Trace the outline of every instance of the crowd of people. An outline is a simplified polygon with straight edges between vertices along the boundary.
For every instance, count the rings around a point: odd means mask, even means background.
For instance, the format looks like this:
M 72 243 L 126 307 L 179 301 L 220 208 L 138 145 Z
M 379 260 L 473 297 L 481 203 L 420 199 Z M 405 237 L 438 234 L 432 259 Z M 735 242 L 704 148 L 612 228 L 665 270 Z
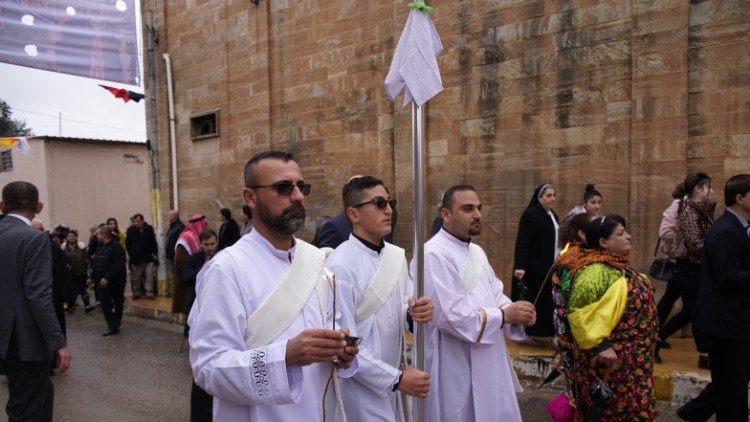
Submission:
M 479 191 L 467 184 L 453 185 L 442 194 L 438 208 L 440 222 L 425 247 L 423 297 L 415 297 L 412 279 L 417 268 L 407 262 L 405 251 L 391 243 L 397 203 L 381 179 L 369 175 L 354 176 L 342 187 L 342 213 L 318 224 L 313 245 L 295 236 L 306 220 L 306 198 L 312 190 L 291 154 L 271 150 L 253 156 L 244 168 L 243 213 L 252 224 L 237 225 L 228 209 L 221 209 L 222 225 L 217 232 L 209 228 L 204 214 L 192 214 L 185 226 L 174 209 L 168 213 L 170 225 L 166 234 L 167 266 L 173 276 L 173 311 L 188 314 L 185 330 L 194 379 L 191 394 L 191 420 L 409 420 L 412 398 L 426 398 L 426 418 L 431 421 L 521 420 L 516 393 L 522 391 L 506 347 L 506 339 L 559 350 L 555 370 L 565 378 L 565 390 L 547 406 L 554 421 L 595 420 L 627 421 L 657 419 L 653 379 L 654 363 L 661 363 L 660 350 L 671 347 L 667 339 L 691 321 L 700 366 L 711 369 L 712 381 L 698 397 L 677 411 L 684 420 L 705 420 L 716 412 L 717 420 L 746 420 L 750 352 L 747 340 L 750 271 L 750 174 L 737 175 L 725 182 L 725 214 L 715 221 L 712 180 L 704 173 L 690 174 L 677 188 L 661 223 L 659 247 L 675 265 L 664 295 L 657 306 L 653 281 L 631 266 L 631 238 L 625 218 L 602 212 L 602 194 L 592 185 L 586 186 L 581 203 L 560 219 L 556 213 L 557 191 L 551 184 L 538 185 L 519 221 L 510 298 L 475 238 L 482 230 L 482 204 Z M 126 272 L 129 265 L 134 298 L 155 296 L 156 241 L 153 229 L 136 213 L 124 234 L 113 218 L 95 228 L 88 246 L 81 245 L 76 230 L 53 230 L 51 242 L 29 227 L 41 208 L 34 185 L 16 181 L 3 188 L 2 212 L 8 216 L 0 222 L 0 257 L 13 265 L 3 288 L 23 299 L 23 307 L 11 306 L 13 317 L 0 320 L 0 341 L 23 317 L 36 322 L 35 332 L 0 345 L 0 362 L 12 384 L 8 415 L 51 414 L 51 386 L 48 382 L 49 360 L 64 373 L 70 361 L 60 311 L 66 302 L 71 312 L 79 295 L 88 313 L 98 300 L 107 323 L 106 337 L 120 333 Z M 406 331 L 424 330 L 425 369 L 412 367 L 403 336 Z M 55 277 L 69 278 L 70 291 L 59 291 Z M 18 288 L 27 282 L 38 289 L 32 299 Z M 670 318 L 675 299 L 682 298 L 682 310 Z M 22 249 L 9 248 L 7 240 L 18 238 Z M 33 262 L 41 262 L 53 271 L 40 271 Z M 25 274 L 26 265 L 37 269 L 36 273 Z M 37 379 L 41 387 L 19 379 Z M 87 286 L 96 286 L 92 300 Z

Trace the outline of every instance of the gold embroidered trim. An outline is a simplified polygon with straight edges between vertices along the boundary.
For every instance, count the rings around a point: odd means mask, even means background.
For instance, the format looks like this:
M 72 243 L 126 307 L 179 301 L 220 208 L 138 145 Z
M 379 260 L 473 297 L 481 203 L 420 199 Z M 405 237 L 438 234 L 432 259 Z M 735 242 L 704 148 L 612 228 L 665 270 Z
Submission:
M 481 311 L 482 315 L 482 324 L 476 343 L 479 343 L 481 340 L 486 328 L 488 318 L 487 313 L 485 309 L 480 307 L 479 310 Z

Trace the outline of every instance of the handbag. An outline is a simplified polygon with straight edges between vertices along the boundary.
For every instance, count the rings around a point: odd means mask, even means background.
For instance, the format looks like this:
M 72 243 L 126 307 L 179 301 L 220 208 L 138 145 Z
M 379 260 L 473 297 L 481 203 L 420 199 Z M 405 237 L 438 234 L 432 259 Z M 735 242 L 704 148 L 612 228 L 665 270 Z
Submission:
M 658 239 L 654 254 L 654 258 L 649 269 L 649 273 L 650 277 L 660 280 L 668 282 L 672 280 L 676 266 L 676 260 L 668 258 L 656 258 L 659 248 L 661 238 Z

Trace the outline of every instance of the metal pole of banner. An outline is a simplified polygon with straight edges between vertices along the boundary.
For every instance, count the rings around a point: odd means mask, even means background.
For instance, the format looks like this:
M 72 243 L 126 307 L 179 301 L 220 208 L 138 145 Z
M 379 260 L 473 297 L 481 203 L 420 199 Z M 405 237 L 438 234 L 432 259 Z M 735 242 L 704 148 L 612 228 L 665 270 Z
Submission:
M 414 238 L 413 259 L 415 263 L 415 297 L 419 298 L 424 295 L 424 225 L 423 221 L 424 211 L 424 191 L 423 116 L 422 109 L 412 100 L 412 128 L 414 199 Z M 414 342 L 415 352 L 415 367 L 419 370 L 424 370 L 424 336 L 422 323 L 415 323 L 415 338 Z M 414 417 L 414 422 L 425 422 L 425 399 L 417 398 L 415 402 Z

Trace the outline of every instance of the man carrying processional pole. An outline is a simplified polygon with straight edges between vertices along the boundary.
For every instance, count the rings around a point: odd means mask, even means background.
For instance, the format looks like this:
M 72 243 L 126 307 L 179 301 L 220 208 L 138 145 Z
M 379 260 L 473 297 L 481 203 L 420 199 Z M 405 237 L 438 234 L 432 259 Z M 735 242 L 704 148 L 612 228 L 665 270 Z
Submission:
M 396 49 L 390 70 L 385 81 L 386 90 L 392 100 L 404 90 L 405 104 L 412 103 L 412 129 L 414 176 L 414 254 L 411 269 L 415 284 L 415 296 L 428 295 L 434 304 L 434 316 L 429 324 L 415 324 L 415 368 L 432 373 L 432 387 L 427 399 L 416 399 L 414 421 L 475 421 L 492 420 L 521 421 L 516 395 L 520 388 L 503 337 L 510 336 L 514 324 L 533 325 L 536 317 L 533 305 L 526 301 L 513 302 L 503 294 L 502 283 L 495 275 L 482 248 L 470 241 L 481 232 L 481 204 L 478 193 L 469 185 L 457 185 L 446 191 L 441 202 L 440 211 L 443 224 L 441 230 L 425 246 L 424 242 L 423 159 L 423 121 L 422 110 L 426 102 L 443 89 L 436 57 L 443 51 L 440 39 L 428 14 L 433 10 L 422 0 L 417 0 L 409 5 L 412 9 Z M 425 366 L 425 354 L 429 358 Z

